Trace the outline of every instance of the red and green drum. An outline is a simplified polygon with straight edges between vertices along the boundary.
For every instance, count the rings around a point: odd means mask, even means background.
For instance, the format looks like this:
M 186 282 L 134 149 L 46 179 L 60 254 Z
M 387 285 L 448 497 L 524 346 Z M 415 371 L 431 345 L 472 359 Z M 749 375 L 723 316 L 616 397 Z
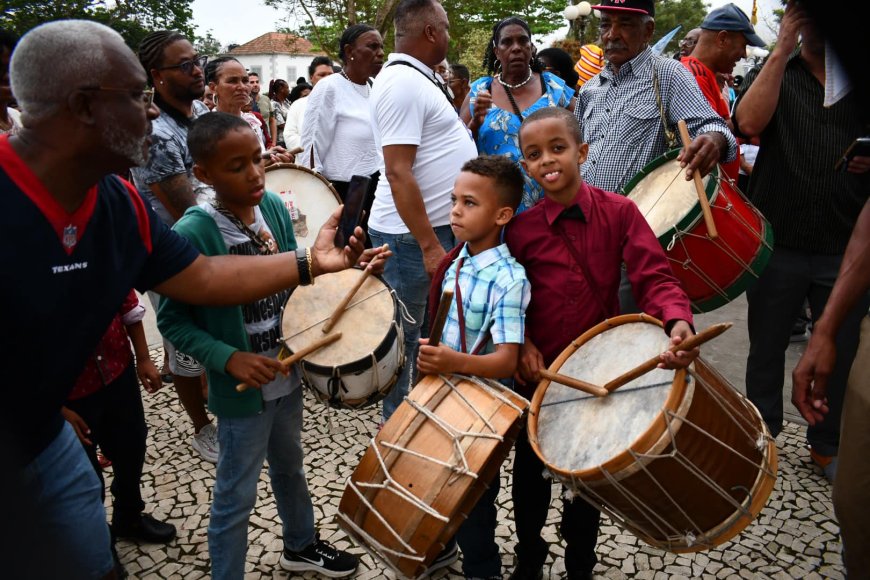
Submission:
M 685 172 L 676 158 L 681 149 L 674 149 L 652 161 L 624 187 L 624 193 L 635 202 L 664 249 L 674 274 L 680 281 L 689 298 L 696 313 L 712 311 L 737 298 L 760 274 L 769 261 L 773 247 L 773 231 L 766 219 L 742 194 L 731 180 L 727 179 L 718 165 L 702 180 L 718 234 L 717 240 L 709 238 L 694 182 L 685 180 Z

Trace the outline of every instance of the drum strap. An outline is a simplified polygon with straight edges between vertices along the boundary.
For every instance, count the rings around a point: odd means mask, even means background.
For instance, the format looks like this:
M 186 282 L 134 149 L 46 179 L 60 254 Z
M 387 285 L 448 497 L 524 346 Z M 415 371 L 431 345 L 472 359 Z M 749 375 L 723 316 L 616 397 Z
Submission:
M 461 353 L 468 353 L 467 347 L 464 314 L 463 310 L 461 290 L 459 281 L 461 268 L 464 262 L 464 257 L 457 260 L 455 283 L 454 293 L 457 307 L 457 316 L 459 327 L 460 335 Z M 487 329 L 486 334 L 481 341 L 479 338 L 476 346 L 471 354 L 477 355 L 489 341 L 489 330 Z
M 671 129 L 669 127 L 667 123 L 667 117 L 662 99 L 659 79 L 655 59 L 653 59 L 653 86 L 659 111 L 661 121 L 663 126 L 665 139 L 668 148 L 672 149 L 677 147 L 677 140 L 675 132 Z
M 581 269 L 582 273 L 586 280 L 587 284 L 601 311 L 602 316 L 602 320 L 606 319 L 610 316 L 604 300 L 599 293 L 592 277 L 589 271 L 587 263 L 582 253 L 574 246 L 564 230 L 561 224 L 557 221 L 554 226 L 570 253 Z M 584 234 L 583 238 L 584 246 L 584 251 L 586 246 Z

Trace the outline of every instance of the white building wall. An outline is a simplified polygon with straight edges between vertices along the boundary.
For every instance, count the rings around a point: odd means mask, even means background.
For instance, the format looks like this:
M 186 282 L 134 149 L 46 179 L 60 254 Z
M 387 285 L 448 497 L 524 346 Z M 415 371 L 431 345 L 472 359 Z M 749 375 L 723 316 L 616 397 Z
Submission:
M 314 57 L 307 55 L 303 56 L 279 54 L 246 54 L 242 55 L 234 55 L 248 70 L 255 71 L 260 75 L 261 90 L 264 94 L 268 90 L 269 82 L 273 79 L 285 79 L 292 88 L 295 84 L 296 79 L 301 76 L 308 77 L 307 68 Z

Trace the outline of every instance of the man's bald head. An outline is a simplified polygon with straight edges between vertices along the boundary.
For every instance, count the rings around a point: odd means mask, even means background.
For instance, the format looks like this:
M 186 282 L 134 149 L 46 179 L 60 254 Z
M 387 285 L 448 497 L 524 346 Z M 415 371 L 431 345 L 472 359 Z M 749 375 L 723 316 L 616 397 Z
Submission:
M 10 63 L 10 75 L 13 92 L 23 112 L 24 124 L 41 121 L 57 113 L 71 92 L 77 88 L 111 84 L 111 77 L 119 61 L 127 60 L 136 67 L 140 67 L 133 52 L 126 46 L 121 36 L 110 28 L 96 22 L 81 20 L 62 20 L 43 24 L 29 31 L 20 41 Z

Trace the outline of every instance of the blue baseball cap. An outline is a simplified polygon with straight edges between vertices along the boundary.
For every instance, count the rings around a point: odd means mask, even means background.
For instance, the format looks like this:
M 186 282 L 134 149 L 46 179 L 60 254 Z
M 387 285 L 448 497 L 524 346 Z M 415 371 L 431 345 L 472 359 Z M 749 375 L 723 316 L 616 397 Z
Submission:
M 700 28 L 708 30 L 723 30 L 743 33 L 750 46 L 763 47 L 767 44 L 756 34 L 753 26 L 749 18 L 739 7 L 732 3 L 730 3 L 710 12 L 701 23 Z

